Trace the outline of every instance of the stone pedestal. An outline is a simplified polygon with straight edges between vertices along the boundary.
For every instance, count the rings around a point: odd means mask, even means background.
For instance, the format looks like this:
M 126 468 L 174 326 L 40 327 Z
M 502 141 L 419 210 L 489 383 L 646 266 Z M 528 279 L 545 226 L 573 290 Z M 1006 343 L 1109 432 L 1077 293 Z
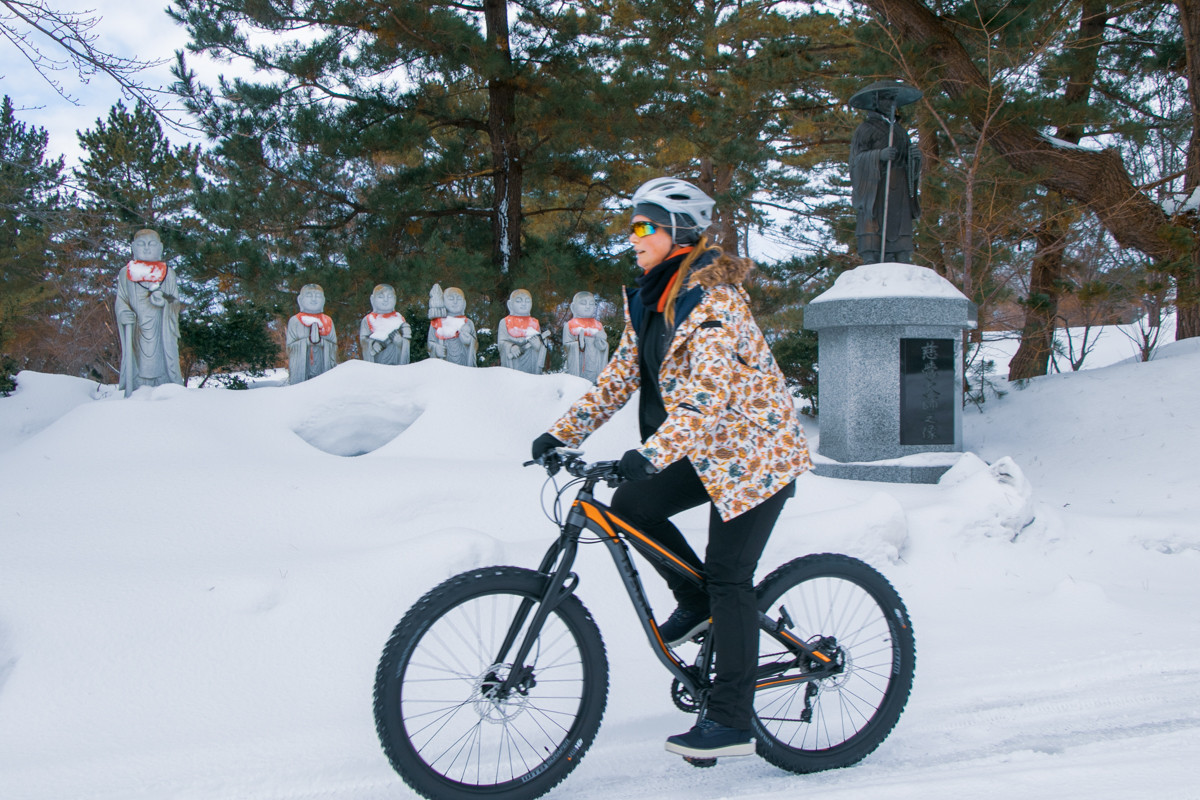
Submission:
M 805 309 L 804 327 L 818 332 L 820 438 L 815 470 L 820 475 L 855 479 L 934 484 L 962 451 L 963 330 L 976 327 L 976 307 L 948 281 L 926 268 L 897 263 L 864 265 L 840 275 L 832 288 L 813 300 Z

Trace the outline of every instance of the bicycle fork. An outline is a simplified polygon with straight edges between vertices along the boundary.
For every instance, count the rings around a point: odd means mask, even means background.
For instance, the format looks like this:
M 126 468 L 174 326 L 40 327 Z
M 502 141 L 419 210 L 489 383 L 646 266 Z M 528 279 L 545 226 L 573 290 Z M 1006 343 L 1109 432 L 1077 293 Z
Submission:
M 530 678 L 531 669 L 525 662 L 535 643 L 548 616 L 574 591 L 578 584 L 578 576 L 570 571 L 578 549 L 578 529 L 571 536 L 568 523 L 559 539 L 547 550 L 537 571 L 541 574 L 549 576 L 541 597 L 537 601 L 527 598 L 522 600 L 506 635 L 496 654 L 493 664 L 503 664 L 528 618 L 536 602 L 537 608 L 511 661 L 513 666 L 506 678 L 491 690 L 490 695 L 495 699 L 503 699 Z

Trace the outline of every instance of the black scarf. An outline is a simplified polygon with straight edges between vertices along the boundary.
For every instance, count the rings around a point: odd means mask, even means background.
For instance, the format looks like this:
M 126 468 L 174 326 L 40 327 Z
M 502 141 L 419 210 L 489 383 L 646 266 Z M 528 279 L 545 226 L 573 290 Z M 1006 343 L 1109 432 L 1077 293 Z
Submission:
M 684 253 L 665 260 L 645 273 L 636 280 L 643 306 L 649 311 L 655 311 L 660 298 L 670 284 L 671 280 L 688 254 Z

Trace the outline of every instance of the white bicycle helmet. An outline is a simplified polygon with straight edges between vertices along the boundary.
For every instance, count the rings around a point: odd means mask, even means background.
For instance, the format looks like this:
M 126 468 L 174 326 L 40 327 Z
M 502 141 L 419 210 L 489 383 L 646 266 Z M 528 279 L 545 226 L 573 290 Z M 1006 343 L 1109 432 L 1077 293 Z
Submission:
M 693 184 L 676 178 L 662 177 L 650 180 L 637 189 L 633 196 L 632 201 L 635 211 L 640 204 L 653 204 L 665 209 L 671 216 L 672 232 L 672 240 L 675 241 L 677 232 L 689 233 L 697 239 L 700 233 L 712 224 L 712 213 L 716 202 Z

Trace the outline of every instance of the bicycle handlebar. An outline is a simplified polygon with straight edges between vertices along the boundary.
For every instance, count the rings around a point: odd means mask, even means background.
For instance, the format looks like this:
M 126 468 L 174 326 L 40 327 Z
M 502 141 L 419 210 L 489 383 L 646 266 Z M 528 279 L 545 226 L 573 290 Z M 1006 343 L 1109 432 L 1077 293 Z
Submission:
M 583 451 L 565 447 L 558 447 L 550 450 L 539 458 L 524 462 L 523 466 L 539 465 L 543 467 L 551 477 L 562 469 L 574 477 L 594 481 L 605 481 L 612 488 L 625 481 L 618 471 L 618 461 L 600 461 L 590 464 L 583 460 Z

